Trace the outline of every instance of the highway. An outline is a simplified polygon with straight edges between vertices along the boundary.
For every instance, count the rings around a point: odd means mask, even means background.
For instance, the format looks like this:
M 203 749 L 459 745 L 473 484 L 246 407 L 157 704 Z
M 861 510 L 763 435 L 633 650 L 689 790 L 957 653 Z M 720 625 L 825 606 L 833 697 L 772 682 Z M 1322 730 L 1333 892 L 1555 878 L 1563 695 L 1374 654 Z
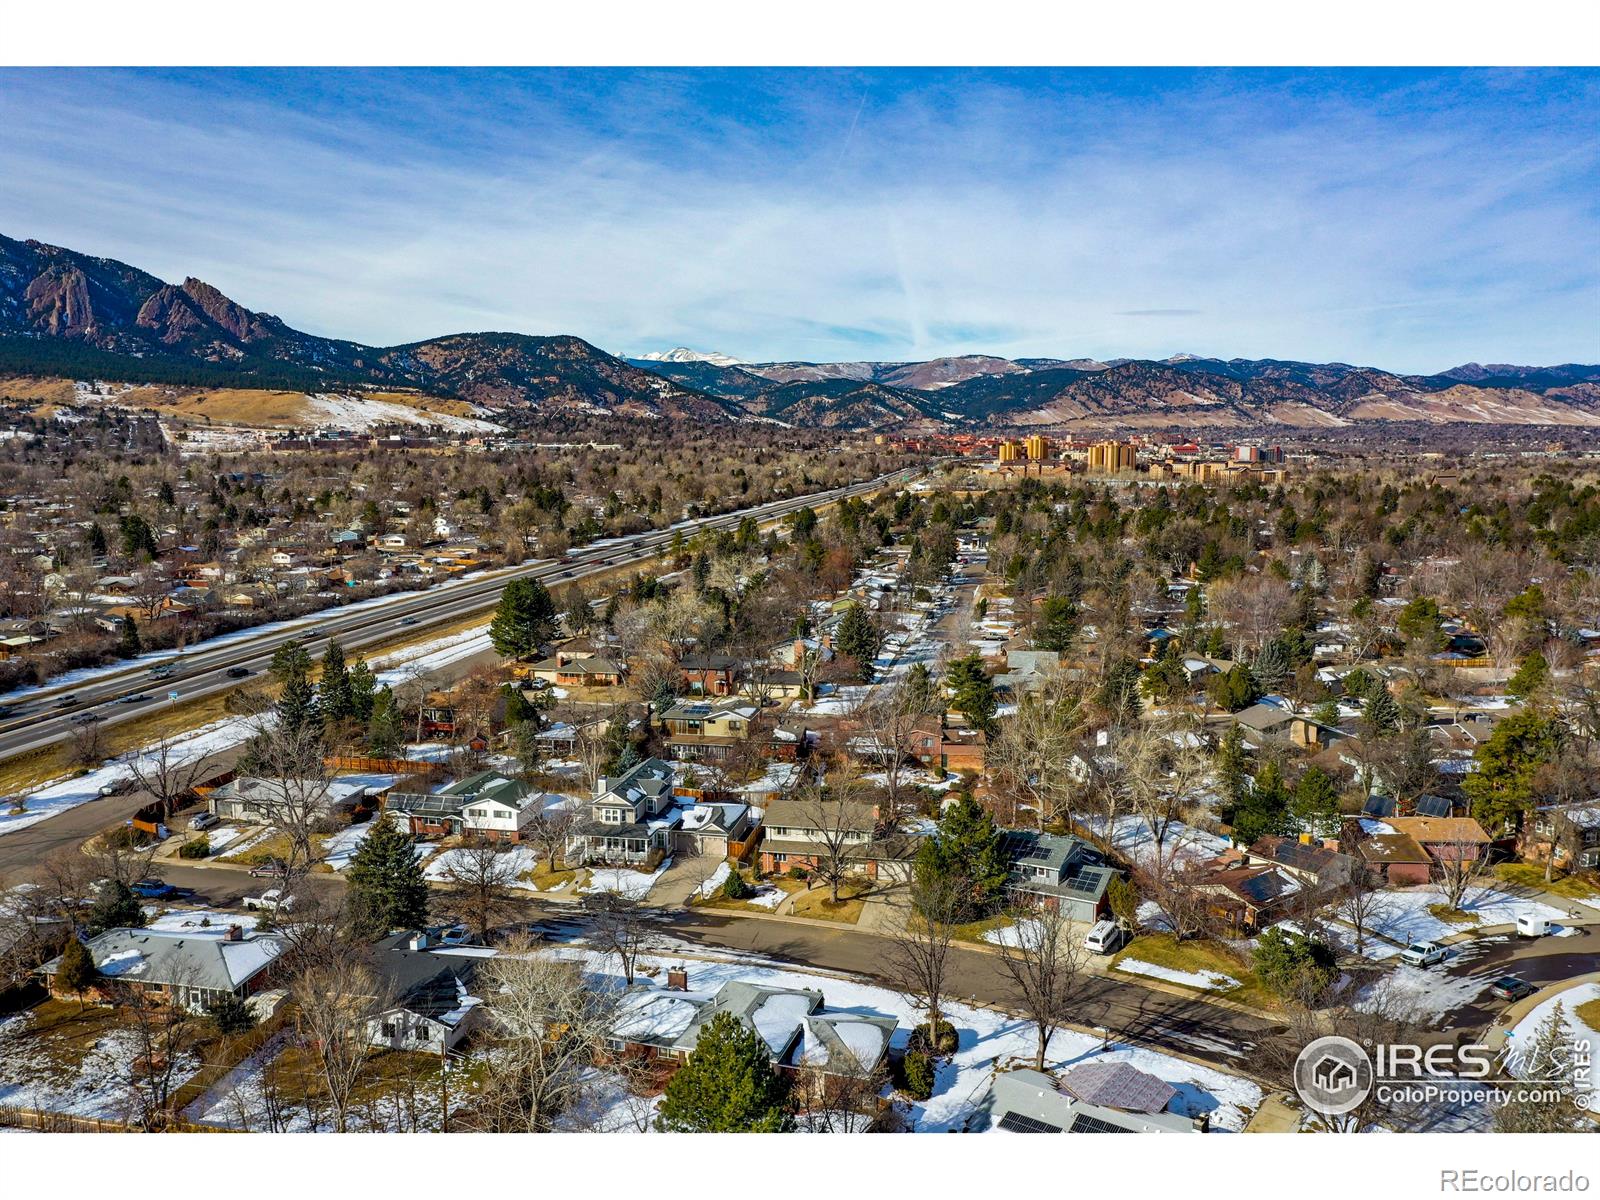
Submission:
M 898 479 L 910 479 L 916 472 L 898 471 L 861 483 L 757 506 L 582 547 L 560 560 L 538 560 L 423 591 L 315 613 L 269 630 L 236 634 L 196 644 L 179 653 L 104 672 L 80 683 L 48 685 L 6 704 L 0 717 L 0 761 L 69 740 L 81 725 L 94 719 L 106 727 L 152 713 L 167 704 L 191 701 L 240 686 L 263 673 L 279 645 L 298 638 L 315 652 L 335 636 L 347 651 L 398 640 L 404 636 L 492 610 L 508 580 L 531 577 L 561 587 L 602 572 L 660 557 L 675 537 L 735 526 L 749 516 L 764 522 L 807 507 L 875 491 Z M 171 676 L 156 678 L 151 667 L 166 660 L 177 664 Z

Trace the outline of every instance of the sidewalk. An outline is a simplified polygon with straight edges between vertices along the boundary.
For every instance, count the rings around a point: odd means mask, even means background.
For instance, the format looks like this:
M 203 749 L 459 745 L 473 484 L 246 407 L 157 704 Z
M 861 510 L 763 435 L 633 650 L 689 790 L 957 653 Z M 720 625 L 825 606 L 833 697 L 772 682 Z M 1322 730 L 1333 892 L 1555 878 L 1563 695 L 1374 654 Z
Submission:
M 1552 984 L 1508 1006 L 1497 1018 L 1485 1037 L 1485 1044 L 1496 1052 L 1504 1045 L 1511 1031 L 1525 1017 L 1543 1003 L 1567 991 L 1588 983 L 1600 983 L 1600 971 L 1595 971 Z

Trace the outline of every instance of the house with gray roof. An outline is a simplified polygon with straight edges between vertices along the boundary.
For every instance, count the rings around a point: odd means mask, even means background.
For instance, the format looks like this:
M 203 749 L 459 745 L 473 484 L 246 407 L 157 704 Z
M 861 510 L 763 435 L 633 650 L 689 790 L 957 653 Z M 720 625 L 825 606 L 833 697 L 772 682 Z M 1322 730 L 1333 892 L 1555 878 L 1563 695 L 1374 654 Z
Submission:
M 522 781 L 509 779 L 494 770 L 484 770 L 431 793 L 391 793 L 386 802 L 386 812 L 415 836 L 428 837 L 478 834 L 491 839 L 517 842 L 542 809 L 565 798 L 537 792 Z
M 201 1011 L 227 994 L 244 999 L 266 986 L 272 966 L 285 947 L 280 935 L 245 930 L 239 925 L 219 925 L 214 932 L 204 930 L 166 931 L 126 928 L 108 929 L 84 943 L 104 982 L 158 993 L 195 1011 Z M 52 986 L 61 960 L 59 956 L 42 965 L 40 972 Z
M 214 789 L 207 797 L 210 812 L 222 819 L 251 822 L 272 825 L 288 814 L 301 814 L 314 811 L 329 818 L 353 810 L 374 791 L 370 783 L 352 780 L 331 779 L 269 778 L 242 776 Z
M 676 776 L 672 763 L 650 757 L 617 776 L 603 776 L 598 780 L 588 819 L 577 826 L 568 844 L 567 860 L 578 862 L 638 863 L 672 851 L 675 831 L 681 823 L 676 794 Z
M 1165 1109 L 1178 1092 L 1163 1081 L 1120 1063 L 1083 1065 L 1065 1074 L 1059 1084 L 1048 1075 L 1032 1069 L 1015 1070 L 998 1075 L 964 1124 L 965 1132 L 1048 1133 L 1199 1133 L 1194 1119 Z M 1098 1068 L 1091 1078 L 1088 1067 Z
M 612 1036 L 613 1052 L 644 1052 L 655 1058 L 684 1060 L 692 1053 L 704 1028 L 719 1014 L 728 1014 L 762 1039 L 773 1065 L 783 1071 L 817 1070 L 827 1074 L 854 1075 L 874 1071 L 885 1061 L 898 1021 L 893 1017 L 827 1011 L 823 993 L 813 989 L 774 988 L 740 981 L 728 981 L 712 994 L 689 991 L 686 974 L 674 973 L 682 988 L 638 988 L 624 1000 L 622 1014 Z
M 474 988 L 477 972 L 484 959 L 494 957 L 496 951 L 481 947 L 455 947 L 440 944 L 429 931 L 417 930 L 393 934 L 376 944 L 373 966 L 386 1005 L 368 1020 L 369 1041 L 379 1047 L 441 1053 L 454 1048 L 478 1022 L 481 1000 Z
M 1117 871 L 1106 863 L 1101 853 L 1081 838 L 1026 830 L 1018 830 L 1005 833 L 1001 847 L 1011 867 L 1007 885 L 1008 893 L 1014 902 L 1055 907 L 1073 920 L 1089 923 L 1096 921 L 1104 911 L 1106 891 Z

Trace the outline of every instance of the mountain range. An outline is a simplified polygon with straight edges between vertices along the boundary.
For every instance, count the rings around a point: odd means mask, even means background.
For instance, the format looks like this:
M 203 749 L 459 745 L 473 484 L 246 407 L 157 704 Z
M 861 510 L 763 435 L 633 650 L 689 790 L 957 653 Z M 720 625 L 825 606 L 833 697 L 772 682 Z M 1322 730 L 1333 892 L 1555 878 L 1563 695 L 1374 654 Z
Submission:
M 173 285 L 119 261 L 0 235 L 0 382 L 19 376 L 116 381 L 197 390 L 202 412 L 206 389 L 267 389 L 311 395 L 376 393 L 436 397 L 505 425 L 540 414 L 568 412 L 707 422 L 767 421 L 844 430 L 1002 427 L 1327 427 L 1389 421 L 1600 426 L 1600 365 L 1529 366 L 1469 363 L 1432 376 L 1405 375 L 1349 364 L 1175 356 L 1164 360 L 1010 359 L 975 354 L 908 362 L 744 363 L 730 356 L 678 348 L 626 360 L 571 335 L 537 336 L 509 332 L 457 333 L 399 346 L 377 347 L 300 332 L 273 315 L 249 310 L 197 278 Z

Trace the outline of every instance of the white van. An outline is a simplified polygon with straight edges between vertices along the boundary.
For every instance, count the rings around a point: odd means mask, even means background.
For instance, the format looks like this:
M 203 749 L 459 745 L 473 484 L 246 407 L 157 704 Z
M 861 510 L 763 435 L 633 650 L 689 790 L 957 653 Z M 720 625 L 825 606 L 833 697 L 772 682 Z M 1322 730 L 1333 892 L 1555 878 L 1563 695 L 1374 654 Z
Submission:
M 1111 954 L 1121 947 L 1125 940 L 1124 930 L 1116 921 L 1104 919 L 1097 922 L 1086 935 L 1084 944 L 1088 951 L 1098 954 Z

